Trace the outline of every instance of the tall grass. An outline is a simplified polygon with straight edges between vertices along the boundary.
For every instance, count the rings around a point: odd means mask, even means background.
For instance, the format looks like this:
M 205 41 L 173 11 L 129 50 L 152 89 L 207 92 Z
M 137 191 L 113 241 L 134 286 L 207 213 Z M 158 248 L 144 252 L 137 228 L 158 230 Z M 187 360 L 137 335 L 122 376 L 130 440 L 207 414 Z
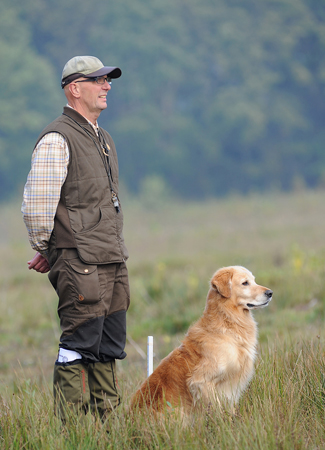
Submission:
M 118 376 L 124 401 L 109 425 L 110 433 L 89 415 L 83 423 L 72 416 L 64 430 L 53 412 L 51 385 L 52 372 L 60 333 L 56 311 L 57 299 L 46 276 L 28 271 L 26 261 L 33 256 L 19 212 L 19 202 L 2 206 L 0 225 L 0 448 L 8 449 L 29 448 L 33 449 L 152 448 L 317 449 L 325 448 L 324 389 L 325 253 L 324 227 L 325 213 L 323 192 L 304 192 L 297 194 L 239 197 L 222 200 L 212 200 L 202 204 L 176 202 L 172 205 L 162 203 L 150 204 L 150 210 L 135 200 L 124 205 L 126 241 L 130 252 L 129 266 L 132 302 L 128 315 L 127 359 L 118 363 Z M 156 424 L 143 415 L 132 419 L 127 411 L 130 397 L 146 376 L 144 354 L 147 335 L 154 335 L 155 365 L 180 342 L 189 325 L 199 317 L 203 311 L 210 277 L 220 266 L 242 264 L 253 271 L 258 283 L 274 290 L 274 299 L 267 308 L 254 314 L 259 326 L 260 348 L 255 377 L 242 398 L 234 416 L 215 410 L 207 422 L 205 416 L 197 417 L 190 427 L 183 429 L 177 417 L 167 417 L 164 424 Z
M 156 422 L 145 414 L 133 416 L 128 413 L 128 398 L 133 391 L 135 385 L 129 380 L 123 387 L 125 400 L 121 406 L 108 421 L 102 424 L 89 414 L 82 421 L 72 415 L 64 427 L 53 414 L 52 396 L 47 386 L 21 381 L 11 396 L 1 396 L 0 401 L 0 417 L 1 421 L 0 444 L 4 449 L 83 449 L 87 450 L 102 448 L 127 449 L 158 449 L 162 448 L 183 449 L 288 449 L 320 449 L 325 447 L 325 394 L 324 377 L 325 373 L 324 342 L 316 342 L 302 342 L 289 345 L 278 343 L 262 349 L 256 368 L 256 374 L 248 389 L 242 397 L 234 415 L 222 411 L 217 407 L 211 410 L 208 417 L 203 414 L 196 417 L 189 426 L 183 428 L 181 419 L 177 415 L 167 416 L 163 422 Z

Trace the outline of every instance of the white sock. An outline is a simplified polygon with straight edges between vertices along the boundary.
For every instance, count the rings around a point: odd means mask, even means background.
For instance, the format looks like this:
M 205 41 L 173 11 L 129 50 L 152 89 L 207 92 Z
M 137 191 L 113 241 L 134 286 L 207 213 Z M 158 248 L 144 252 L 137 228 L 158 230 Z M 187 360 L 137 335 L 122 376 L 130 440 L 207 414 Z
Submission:
M 79 353 L 75 351 L 69 350 L 62 348 L 61 349 L 60 347 L 57 361 L 60 362 L 65 363 L 74 361 L 78 359 L 82 359 L 82 357 Z

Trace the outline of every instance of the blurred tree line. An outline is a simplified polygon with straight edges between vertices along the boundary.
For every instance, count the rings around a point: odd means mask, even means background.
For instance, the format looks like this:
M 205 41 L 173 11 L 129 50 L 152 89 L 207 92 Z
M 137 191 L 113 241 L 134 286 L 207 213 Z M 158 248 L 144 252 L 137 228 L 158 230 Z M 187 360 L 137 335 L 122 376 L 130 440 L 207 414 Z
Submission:
M 94 2 L 81 0 L 2 0 L 0 7 L 0 57 L 2 64 L 0 95 L 0 199 L 7 198 L 12 193 L 22 189 L 29 167 L 34 142 L 43 127 L 61 113 L 65 100 L 60 87 L 61 71 L 67 60 L 76 55 L 87 54 L 96 55 L 106 64 L 120 66 L 123 73 L 122 78 L 114 82 L 109 97 L 109 107 L 100 118 L 100 125 L 110 131 L 118 148 L 122 180 L 129 191 L 135 193 L 161 182 L 170 191 L 186 198 L 209 197 L 234 192 L 248 192 L 253 190 L 292 189 L 298 182 L 313 187 L 325 184 L 325 101 L 325 0 L 120 0 L 116 2 L 101 0 Z

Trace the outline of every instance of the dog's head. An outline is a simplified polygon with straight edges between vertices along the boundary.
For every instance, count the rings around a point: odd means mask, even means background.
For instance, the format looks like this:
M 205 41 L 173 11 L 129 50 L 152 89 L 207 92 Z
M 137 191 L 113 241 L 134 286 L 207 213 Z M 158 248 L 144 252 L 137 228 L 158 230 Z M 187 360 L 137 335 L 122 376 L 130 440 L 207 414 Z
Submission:
M 214 274 L 211 280 L 211 289 L 216 292 L 225 299 L 229 299 L 233 302 L 234 306 L 241 307 L 246 310 L 262 308 L 268 305 L 272 298 L 273 292 L 267 288 L 256 284 L 255 278 L 251 272 L 245 268 L 240 266 L 232 266 L 220 269 Z

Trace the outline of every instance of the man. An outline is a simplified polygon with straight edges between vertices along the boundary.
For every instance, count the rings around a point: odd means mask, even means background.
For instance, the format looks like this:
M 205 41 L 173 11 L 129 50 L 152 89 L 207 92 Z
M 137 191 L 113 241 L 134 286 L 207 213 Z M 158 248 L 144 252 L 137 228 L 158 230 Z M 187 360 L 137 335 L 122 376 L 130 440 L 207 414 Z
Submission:
M 58 311 L 62 333 L 60 339 L 58 356 L 54 369 L 54 389 L 55 407 L 63 419 L 67 405 L 77 411 L 86 413 L 89 406 L 103 417 L 120 403 L 115 372 L 115 360 L 125 358 L 126 314 L 130 301 L 128 277 L 125 261 L 128 257 L 122 233 L 123 217 L 118 196 L 118 162 L 113 140 L 107 132 L 98 126 L 97 120 L 102 110 L 107 109 L 107 95 L 111 88 L 111 80 L 121 77 L 121 70 L 117 67 L 105 67 L 100 60 L 91 56 L 77 56 L 68 61 L 63 70 L 61 84 L 68 102 L 62 114 L 42 131 L 34 149 L 31 168 L 24 191 L 22 210 L 31 245 L 37 252 L 33 259 L 28 262 L 29 268 L 41 273 L 49 272 L 49 279 L 59 297 Z

